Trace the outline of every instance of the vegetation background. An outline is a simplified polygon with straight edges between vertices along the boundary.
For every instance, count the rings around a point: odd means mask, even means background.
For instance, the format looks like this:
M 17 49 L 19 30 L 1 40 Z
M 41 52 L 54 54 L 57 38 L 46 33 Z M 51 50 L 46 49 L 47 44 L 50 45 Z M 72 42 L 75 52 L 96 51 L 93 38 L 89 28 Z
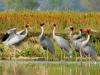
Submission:
M 4 11 L 8 10 L 13 11 L 19 11 L 28 9 L 29 10 L 45 11 L 66 11 L 68 10 L 71 11 L 69 10 L 73 11 L 71 10 L 78 12 L 94 12 L 92 11 L 100 12 L 100 7 L 99 9 L 100 5 L 100 0 L 0 0 L 0 11 Z
M 33 31 L 29 29 L 29 31 L 28 35 L 21 45 L 18 47 L 17 48 L 13 46 L 7 47 L 8 46 L 3 46 L 2 41 L 0 40 L 0 55 L 1 59 L 8 59 L 8 57 L 13 57 L 14 55 L 14 48 L 16 51 L 16 57 L 22 57 L 20 56 L 27 57 L 38 57 L 41 59 L 43 59 L 39 57 L 43 57 L 44 52 L 42 48 L 40 47 L 39 42 L 39 36 L 41 33 L 41 29 L 40 24 L 42 21 L 45 22 L 51 26 L 45 26 L 44 24 L 45 34 L 46 36 L 50 38 L 53 42 L 55 47 L 56 53 L 55 57 L 56 59 L 54 60 L 60 60 L 60 55 L 61 57 L 60 51 L 61 51 L 59 47 L 57 45 L 55 41 L 52 36 L 53 28 L 52 24 L 55 23 L 56 23 L 57 27 L 56 28 L 56 35 L 60 36 L 64 38 L 69 41 L 70 45 L 71 43 L 69 38 L 70 30 L 63 30 L 67 27 L 72 26 L 74 27 L 74 30 L 73 35 L 79 33 L 79 29 L 83 28 L 85 32 L 84 31 L 83 36 L 87 38 L 87 31 L 86 33 L 87 28 L 91 28 L 97 31 L 96 33 L 92 32 L 90 33 L 91 37 L 90 41 L 89 42 L 96 48 L 98 56 L 100 55 L 100 34 L 100 13 L 99 14 L 100 8 L 100 1 L 98 0 L 77 0 L 38 0 L 22 0 L 24 1 L 16 0 L 0 0 L 0 38 L 1 39 L 8 30 L 12 28 L 17 28 L 17 32 L 18 31 L 25 29 L 25 25 L 28 23 L 32 27 Z M 52 60 L 53 56 L 49 53 L 49 60 Z M 73 52 L 73 57 L 75 56 L 75 52 L 72 46 Z M 66 56 L 69 57 L 69 56 L 66 52 Z M 79 57 L 79 54 L 78 55 Z

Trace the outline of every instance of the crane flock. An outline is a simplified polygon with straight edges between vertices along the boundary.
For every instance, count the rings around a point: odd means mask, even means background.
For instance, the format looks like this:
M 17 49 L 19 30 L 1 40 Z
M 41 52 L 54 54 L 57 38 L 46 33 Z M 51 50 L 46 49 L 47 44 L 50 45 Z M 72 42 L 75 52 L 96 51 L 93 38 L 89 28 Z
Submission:
M 80 52 L 81 59 L 82 61 L 82 56 L 87 57 L 87 55 L 93 59 L 95 61 L 97 61 L 97 52 L 94 46 L 89 43 L 90 37 L 90 36 L 89 32 L 92 31 L 96 32 L 95 30 L 88 28 L 87 31 L 88 37 L 87 39 L 82 36 L 82 33 L 85 31 L 82 29 L 79 30 L 79 34 L 78 35 L 74 35 L 72 38 L 72 34 L 74 30 L 75 29 L 71 26 L 67 28 L 65 28 L 65 30 L 67 29 L 71 29 L 70 36 L 70 40 L 74 49 L 76 53 L 76 63 L 77 61 L 77 52 Z M 27 27 L 31 27 L 30 26 L 29 24 L 26 24 L 26 32 L 25 34 L 25 30 L 22 30 L 16 33 L 16 28 L 11 29 L 8 31 L 6 33 L 2 39 L 4 45 L 9 45 L 7 46 L 12 45 L 18 46 L 21 42 L 22 44 L 22 42 L 26 37 L 28 35 L 28 31 Z M 55 48 L 53 43 L 48 37 L 44 36 L 44 30 L 43 25 L 48 25 L 44 22 L 42 22 L 41 21 L 40 26 L 42 30 L 42 31 L 39 37 L 40 45 L 44 50 L 44 54 L 45 60 L 46 62 L 45 50 L 47 50 L 47 62 L 48 60 L 48 51 L 54 56 L 56 52 L 55 53 Z M 56 36 L 55 33 L 56 25 L 57 24 L 53 23 L 54 28 L 53 31 L 53 37 L 59 47 L 60 47 L 61 51 L 61 62 L 62 60 L 62 48 L 64 51 L 64 57 L 65 57 L 64 59 L 66 60 L 65 51 L 70 55 L 70 59 L 71 58 L 73 54 L 71 46 L 69 42 L 65 39 L 59 36 Z M 90 61 L 90 58 L 89 59 Z

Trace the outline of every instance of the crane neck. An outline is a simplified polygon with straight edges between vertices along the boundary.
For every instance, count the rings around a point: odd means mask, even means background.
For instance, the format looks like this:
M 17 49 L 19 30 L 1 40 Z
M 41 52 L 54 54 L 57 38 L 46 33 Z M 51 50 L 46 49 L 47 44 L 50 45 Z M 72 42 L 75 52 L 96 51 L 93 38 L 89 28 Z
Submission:
M 90 37 L 90 35 L 88 35 L 88 37 L 87 41 L 89 41 Z
M 25 36 L 29 35 L 28 34 L 28 29 L 26 27 L 26 31 Z
M 41 25 L 42 32 L 40 36 L 42 37 L 44 34 L 44 29 Z
M 90 36 L 89 34 L 87 39 L 88 40 L 86 40 L 82 42 L 82 46 L 86 46 L 90 38 Z
M 79 31 L 79 35 L 82 35 L 81 31 Z
M 53 34 L 53 38 L 55 35 L 56 37 L 55 32 L 56 27 L 54 27 Z
M 71 31 L 70 33 L 70 37 L 71 43 L 73 41 L 72 36 L 71 36 L 73 31 Z
M 88 44 L 89 38 L 90 40 L 90 35 L 88 35 L 88 37 L 86 41 Z

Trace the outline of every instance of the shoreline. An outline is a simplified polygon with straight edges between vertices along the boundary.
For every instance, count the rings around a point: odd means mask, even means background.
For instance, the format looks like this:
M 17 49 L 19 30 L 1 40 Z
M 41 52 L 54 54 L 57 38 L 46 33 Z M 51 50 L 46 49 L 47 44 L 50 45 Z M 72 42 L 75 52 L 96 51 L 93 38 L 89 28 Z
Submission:
M 14 58 L 16 57 L 11 57 L 11 58 L 10 60 L 10 57 L 6 57 L 5 59 L 1 59 L 1 58 L 0 56 L 0 61 L 6 61 L 11 60 L 12 61 L 12 60 L 21 61 L 19 60 L 25 61 L 25 60 L 29 61 L 34 60 L 38 61 L 45 60 L 43 57 L 27 57 L 19 56 L 21 57 L 18 57 Z M 72 60 L 70 61 L 76 61 L 76 58 L 74 57 L 72 58 L 66 57 L 66 61 Z M 53 59 L 55 60 L 48 60 L 51 61 L 61 61 L 57 58 Z M 80 60 L 81 57 L 77 57 L 77 61 L 81 61 L 81 58 Z M 86 61 L 86 58 L 82 58 L 83 61 Z M 97 62 L 98 60 L 99 62 L 100 58 L 99 56 Z M 89 60 L 89 57 L 88 58 Z M 64 62 L 64 59 L 63 60 Z M 93 61 L 93 60 L 92 59 L 92 61 Z

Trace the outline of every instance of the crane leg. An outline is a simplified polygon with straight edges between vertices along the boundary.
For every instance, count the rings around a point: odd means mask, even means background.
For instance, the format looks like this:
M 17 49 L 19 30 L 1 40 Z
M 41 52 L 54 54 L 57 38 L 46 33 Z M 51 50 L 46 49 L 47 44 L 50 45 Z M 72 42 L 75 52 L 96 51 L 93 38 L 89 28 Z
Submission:
M 66 64 L 66 60 L 65 49 L 64 51 L 64 56 L 65 62 Z
M 77 75 L 77 65 L 76 67 L 76 71 L 75 75 Z
M 61 64 L 62 62 L 62 49 L 61 51 Z
M 14 60 L 15 58 L 15 49 L 13 47 L 14 51 Z
M 12 59 L 11 56 L 11 47 L 12 46 L 8 45 L 10 49 L 10 54 L 9 52 L 10 60 Z
M 44 65 L 44 75 L 46 75 L 46 65 Z
M 44 49 L 44 54 L 45 62 L 46 64 L 46 58 L 45 51 Z
M 80 70 L 80 75 L 82 75 L 82 66 Z
M 82 53 L 80 49 L 81 61 L 81 68 L 82 66 Z
M 95 64 L 96 66 L 96 62 L 95 60 Z
M 14 47 L 13 46 L 14 52 L 14 59 L 16 62 L 16 56 L 15 58 L 17 48 L 16 46 L 16 51 Z
M 14 63 L 14 75 L 16 75 L 16 67 Z
M 90 54 L 89 56 L 89 68 L 90 66 Z
M 62 65 L 64 64 L 61 64 L 61 75 L 63 75 L 63 68 Z
M 77 64 L 77 51 L 76 53 L 76 66 Z
M 64 64 L 64 75 L 66 75 L 66 64 Z
M 87 66 L 88 66 L 88 57 L 86 55 Z
M 47 51 L 47 63 L 48 61 L 48 49 Z

